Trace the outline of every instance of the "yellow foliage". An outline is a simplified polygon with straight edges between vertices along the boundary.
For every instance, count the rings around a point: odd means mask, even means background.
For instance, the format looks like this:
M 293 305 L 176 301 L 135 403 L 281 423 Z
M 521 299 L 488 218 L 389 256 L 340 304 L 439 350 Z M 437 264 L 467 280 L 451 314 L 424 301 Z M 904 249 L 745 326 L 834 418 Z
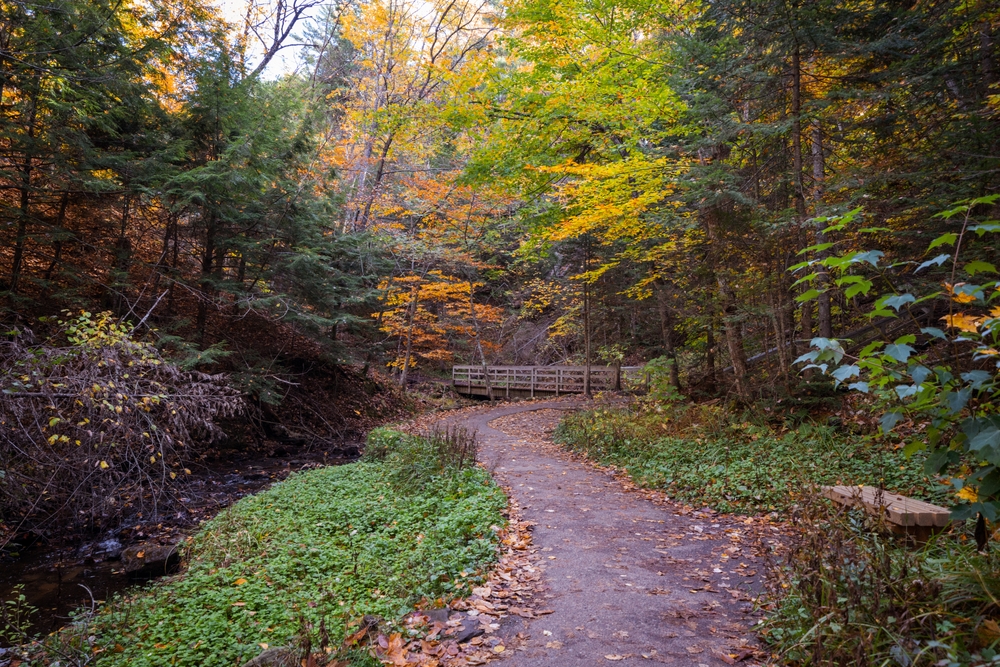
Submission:
M 399 353 L 387 366 L 401 369 L 406 363 L 405 349 L 407 342 L 411 343 L 414 355 L 410 360 L 410 368 L 416 366 L 418 357 L 441 364 L 453 360 L 456 345 L 466 344 L 475 339 L 477 326 L 482 330 L 503 321 L 504 309 L 492 305 L 473 303 L 473 293 L 484 284 L 449 275 L 440 270 L 430 270 L 424 276 L 412 275 L 402 276 L 383 281 L 380 286 L 383 291 L 382 301 L 386 309 L 372 316 L 379 319 L 380 329 L 400 342 Z
M 978 495 L 977 490 L 973 487 L 969 486 L 965 486 L 956 494 L 958 498 L 969 501 L 974 503 L 978 501 Z
M 946 322 L 948 327 L 954 328 L 971 333 L 977 333 L 981 324 L 985 321 L 985 318 L 968 315 L 959 312 L 958 314 L 945 316 L 940 319 Z

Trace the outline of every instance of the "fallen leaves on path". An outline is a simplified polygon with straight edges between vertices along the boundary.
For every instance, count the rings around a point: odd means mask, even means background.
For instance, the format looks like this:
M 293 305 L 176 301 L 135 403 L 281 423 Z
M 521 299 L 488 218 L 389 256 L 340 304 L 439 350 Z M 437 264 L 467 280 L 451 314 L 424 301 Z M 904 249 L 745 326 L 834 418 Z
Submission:
M 735 601 L 742 602 L 746 613 L 760 603 L 756 582 L 760 563 L 769 559 L 781 545 L 787 528 L 775 514 L 747 517 L 721 514 L 710 508 L 697 508 L 677 503 L 661 490 L 644 488 L 636 484 L 625 469 L 602 465 L 579 453 L 570 451 L 553 443 L 552 434 L 565 414 L 563 409 L 544 409 L 498 417 L 489 422 L 490 426 L 518 439 L 532 450 L 571 460 L 610 475 L 625 493 L 647 500 L 676 515 L 695 520 L 681 532 L 665 535 L 657 546 L 672 547 L 685 542 L 711 542 L 709 560 L 676 559 L 667 551 L 653 549 L 663 556 L 662 562 L 688 571 L 689 591 L 693 593 L 723 594 Z M 723 644 L 709 649 L 704 645 L 689 645 L 685 652 L 694 659 L 707 653 L 727 664 L 735 664 L 749 659 L 754 662 L 766 659 L 766 653 L 760 650 L 746 634 L 746 627 L 736 624 L 716 636 Z M 700 612 L 692 611 L 690 615 L 714 614 L 721 605 L 717 600 L 707 600 Z M 616 653 L 603 656 L 608 661 L 623 660 L 633 655 Z M 647 589 L 649 595 L 671 595 L 671 591 L 664 588 Z M 648 653 L 643 658 L 651 659 L 655 653 Z M 713 635 L 718 631 L 713 627 L 709 630 Z M 731 580 L 730 576 L 744 578 Z
M 406 617 L 399 650 L 387 640 L 375 651 L 384 664 L 439 667 L 482 665 L 520 646 L 528 638 L 520 634 L 508 639 L 509 646 L 496 635 L 502 618 L 513 616 L 532 620 L 553 611 L 536 607 L 537 593 L 543 589 L 539 558 L 531 539 L 531 523 L 523 520 L 518 504 L 510 500 L 510 524 L 501 537 L 502 556 L 485 581 L 471 591 L 471 596 L 450 602 L 447 609 L 415 611 Z M 780 545 L 783 529 L 774 516 L 742 517 L 721 515 L 708 508 L 695 508 L 678 504 L 661 491 L 642 488 L 635 484 L 624 470 L 598 464 L 555 445 L 550 436 L 566 412 L 554 407 L 501 416 L 490 421 L 489 426 L 516 438 L 531 450 L 555 452 L 612 476 L 624 492 L 647 499 L 677 515 L 691 518 L 695 523 L 676 534 L 665 533 L 656 546 L 671 547 L 683 542 L 709 542 L 711 554 L 708 561 L 672 558 L 664 551 L 663 563 L 689 571 L 684 588 L 738 601 L 748 606 L 757 599 L 751 587 L 765 553 Z M 710 628 L 712 644 L 693 644 L 682 650 L 695 661 L 710 657 L 729 665 L 766 658 L 739 623 Z M 484 405 L 422 417 L 404 426 L 410 432 L 426 432 L 443 418 L 452 424 L 506 406 Z M 701 610 L 683 610 L 685 615 L 715 615 L 721 603 L 708 599 Z M 602 656 L 606 661 L 617 662 L 640 656 L 632 653 L 610 653 Z M 543 640 L 545 650 L 562 650 L 563 642 L 553 639 Z M 650 588 L 649 595 L 671 595 L 666 588 Z M 717 580 L 726 575 L 739 575 L 729 582 Z M 640 655 L 648 660 L 657 655 L 654 651 Z

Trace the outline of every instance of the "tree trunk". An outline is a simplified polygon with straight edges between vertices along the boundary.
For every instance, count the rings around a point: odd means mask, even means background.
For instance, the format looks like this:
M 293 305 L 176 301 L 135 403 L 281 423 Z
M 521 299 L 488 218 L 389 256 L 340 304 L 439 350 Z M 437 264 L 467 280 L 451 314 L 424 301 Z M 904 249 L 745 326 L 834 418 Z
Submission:
M 980 26 L 980 48 L 979 50 L 981 62 L 982 82 L 983 87 L 986 91 L 990 91 L 991 87 L 996 81 L 994 53 L 994 41 L 992 33 L 992 25 L 990 21 L 984 21 Z
M 378 189 L 384 176 L 385 168 L 387 157 L 394 139 L 394 135 L 390 134 L 386 139 L 373 180 L 372 186 L 361 217 L 361 229 L 366 229 L 369 223 L 371 211 L 378 194 Z
M 120 316 L 125 316 L 127 303 L 124 293 L 128 283 L 128 272 L 131 260 L 131 245 L 127 235 L 127 230 L 130 216 L 131 196 L 126 182 L 119 233 L 114 245 L 114 255 L 110 285 L 110 295 L 113 312 Z
M 802 122 L 801 124 L 802 95 L 801 58 L 800 47 L 796 43 L 792 56 L 792 137 L 794 181 L 795 189 L 794 195 L 797 220 L 801 230 L 804 225 L 807 213 L 803 176 Z M 812 302 L 807 301 L 802 304 L 801 319 L 804 338 L 812 338 L 813 321 Z
M 400 383 L 400 387 L 405 391 L 408 373 L 412 356 L 412 347 L 413 333 L 415 325 L 415 319 L 418 307 L 419 291 L 419 287 L 414 287 L 413 289 L 410 310 L 410 318 L 408 326 L 404 362 L 401 374 Z
M 825 160 L 821 125 L 818 119 L 813 121 L 812 134 L 812 146 L 814 193 L 814 212 L 819 215 L 824 188 Z M 831 297 L 830 293 L 831 283 L 829 272 L 824 265 L 818 264 L 817 288 L 822 292 L 819 296 L 817 305 L 818 333 L 821 337 L 829 338 L 833 336 L 831 313 Z M 826 237 L 823 231 L 825 223 L 816 222 L 815 244 L 821 244 L 826 242 Z M 816 257 L 821 260 L 825 259 L 830 254 L 825 250 L 819 250 Z
M 747 364 L 741 325 L 736 315 L 737 309 L 735 297 L 729 284 L 724 268 L 720 266 L 718 254 L 721 236 L 718 227 L 716 207 L 710 205 L 702 208 L 700 212 L 711 247 L 710 255 L 712 267 L 723 304 L 723 323 L 726 333 L 727 346 L 729 351 L 735 379 L 735 388 L 741 400 L 749 400 L 749 390 L 747 384 Z
M 27 125 L 28 142 L 20 169 L 18 224 L 12 263 L 10 283 L 10 293 L 17 293 L 21 277 L 30 213 L 31 176 L 33 169 L 33 141 L 35 134 L 35 126 L 37 115 L 37 103 L 39 91 L 38 79 L 36 75 Z
M 780 306 L 779 317 L 786 341 L 788 345 L 790 361 L 798 357 L 799 349 L 796 342 L 795 305 L 790 288 L 787 283 L 788 281 L 783 278 L 780 282 L 777 296 Z
M 809 342 L 813 337 L 813 326 L 812 303 L 811 301 L 807 301 L 802 304 L 800 319 L 802 333 L 802 337 L 805 341 L 806 347 L 809 347 Z
M 167 310 L 167 315 L 173 315 L 175 311 L 174 294 L 178 271 L 179 253 L 178 234 L 179 220 L 179 214 L 171 212 L 168 224 L 168 240 L 172 231 L 172 257 L 170 265 L 168 293 Z
M 590 299 L 589 280 L 584 279 L 584 299 L 583 308 L 584 330 L 585 356 L 584 393 L 587 398 L 591 398 L 591 343 L 590 320 Z M 589 270 L 590 252 L 589 237 L 586 241 L 585 250 L 584 270 L 585 274 Z
M 54 251 L 53 258 L 46 270 L 43 277 L 46 282 L 50 281 L 53 273 L 61 260 L 61 255 L 63 247 L 63 241 L 58 237 L 65 224 L 65 220 L 68 204 L 69 192 L 63 192 L 60 202 L 60 207 L 54 227 L 57 237 L 53 243 Z
M 491 382 L 488 370 L 488 363 L 481 344 L 481 333 L 475 309 L 474 289 L 471 277 L 468 282 L 469 286 L 469 295 L 470 313 L 474 328 L 476 347 L 478 353 L 480 357 L 484 378 L 487 390 L 488 400 L 492 403 L 494 399 Z
M 787 341 L 787 337 L 781 310 L 780 295 L 780 284 L 778 290 L 772 294 L 771 319 L 775 337 L 776 345 L 776 352 L 778 357 L 779 369 L 784 382 L 787 383 L 789 372 L 789 362 Z
M 667 357 L 671 362 L 669 372 L 671 385 L 679 392 L 681 391 L 679 379 L 679 371 L 677 365 L 676 351 L 673 338 L 673 318 L 668 305 L 666 292 L 662 286 L 658 286 L 657 293 L 658 308 L 659 312 L 661 329 L 661 335 L 665 352 Z
M 794 198 L 797 218 L 800 225 L 804 223 L 806 216 L 806 203 L 803 179 L 803 161 L 801 115 L 801 61 L 799 48 L 796 44 L 792 57 L 792 138 Z
M 590 311 L 589 282 L 584 282 L 584 327 L 585 361 L 584 392 L 586 397 L 591 398 L 591 347 L 590 324 Z
M 708 326 L 706 332 L 706 350 L 705 363 L 707 374 L 707 378 L 708 392 L 714 394 L 717 390 L 715 352 L 715 340 L 714 331 L 716 327 L 716 320 L 714 315 L 710 317 Z
M 747 365 L 741 323 L 738 319 L 735 298 L 722 272 L 718 272 L 716 276 L 718 285 L 723 298 L 724 314 L 723 321 L 726 334 L 727 347 L 729 352 L 734 374 L 736 392 L 742 400 L 749 400 L 749 388 L 747 384 Z
M 212 298 L 213 289 L 212 284 L 213 262 L 215 255 L 215 245 L 216 223 L 214 212 L 210 212 L 207 221 L 205 246 L 203 250 L 197 318 L 196 326 L 200 342 L 203 346 L 205 341 L 209 300 Z

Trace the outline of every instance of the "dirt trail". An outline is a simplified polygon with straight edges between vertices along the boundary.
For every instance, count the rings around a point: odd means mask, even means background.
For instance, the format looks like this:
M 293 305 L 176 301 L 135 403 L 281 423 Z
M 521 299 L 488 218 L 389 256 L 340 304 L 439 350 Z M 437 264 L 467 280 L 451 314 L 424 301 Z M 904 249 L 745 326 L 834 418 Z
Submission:
M 756 620 L 752 603 L 762 562 L 752 554 L 747 527 L 738 518 L 722 517 L 710 511 L 693 512 L 669 503 L 656 502 L 626 486 L 611 473 L 579 460 L 552 444 L 548 435 L 565 411 L 583 406 L 580 402 L 534 402 L 467 414 L 455 421 L 479 432 L 483 460 L 493 467 L 498 480 L 510 488 L 528 520 L 537 522 L 532 534 L 547 590 L 541 605 L 553 612 L 534 620 L 507 617 L 500 632 L 509 648 L 502 664 L 529 667 L 660 663 L 697 666 L 757 663 L 751 626 Z

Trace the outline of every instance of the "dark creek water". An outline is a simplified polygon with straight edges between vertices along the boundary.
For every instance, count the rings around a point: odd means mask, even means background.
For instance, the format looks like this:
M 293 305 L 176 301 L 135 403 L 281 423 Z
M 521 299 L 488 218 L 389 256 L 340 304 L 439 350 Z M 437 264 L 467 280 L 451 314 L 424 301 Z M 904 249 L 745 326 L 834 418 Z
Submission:
M 196 472 L 183 490 L 183 495 L 170 514 L 159 517 L 158 524 L 134 526 L 74 548 L 29 547 L 21 550 L 17 556 L 0 562 L 0 601 L 12 600 L 20 594 L 24 594 L 26 604 L 38 609 L 31 617 L 31 634 L 48 634 L 67 624 L 74 610 L 107 600 L 116 594 L 148 582 L 150 578 L 136 579 L 126 574 L 119 556 L 123 548 L 136 543 L 152 541 L 164 544 L 177 543 L 193 531 L 197 526 L 240 498 L 256 492 L 296 471 L 322 466 L 348 463 L 355 459 L 340 457 L 340 451 L 287 452 L 279 449 L 278 455 L 210 463 Z

